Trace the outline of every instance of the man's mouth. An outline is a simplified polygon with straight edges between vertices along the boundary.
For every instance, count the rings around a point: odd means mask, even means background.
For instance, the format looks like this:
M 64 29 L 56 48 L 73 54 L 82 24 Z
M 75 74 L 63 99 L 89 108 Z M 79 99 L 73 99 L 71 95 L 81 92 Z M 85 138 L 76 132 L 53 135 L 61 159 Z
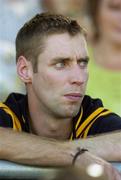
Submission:
M 83 97 L 83 95 L 79 93 L 71 93 L 63 95 L 69 100 L 72 101 L 80 101 Z

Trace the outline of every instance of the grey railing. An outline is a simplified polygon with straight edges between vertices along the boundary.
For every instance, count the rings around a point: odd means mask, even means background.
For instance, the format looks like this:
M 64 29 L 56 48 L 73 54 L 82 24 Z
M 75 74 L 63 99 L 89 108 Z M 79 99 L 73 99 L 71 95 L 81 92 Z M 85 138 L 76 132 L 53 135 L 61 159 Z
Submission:
M 22 179 L 20 180 L 25 179 L 31 179 L 35 180 L 36 179 L 40 179 L 40 180 L 45 178 L 47 179 L 51 179 L 55 176 L 57 169 L 51 168 L 44 168 L 33 166 L 31 166 L 23 165 L 11 162 L 2 160 L 0 160 L 0 179 Z M 121 163 L 113 162 L 112 165 L 121 172 Z
M 46 178 L 47 180 L 47 177 L 50 177 L 51 180 L 51 176 L 53 177 L 55 173 L 56 170 L 51 168 L 42 168 L 34 166 L 30 166 L 24 165 L 19 164 L 7 161 L 0 160 L 0 179 L 7 179 L 5 178 L 10 179 L 32 179 L 34 180 L 39 178 L 40 179 Z

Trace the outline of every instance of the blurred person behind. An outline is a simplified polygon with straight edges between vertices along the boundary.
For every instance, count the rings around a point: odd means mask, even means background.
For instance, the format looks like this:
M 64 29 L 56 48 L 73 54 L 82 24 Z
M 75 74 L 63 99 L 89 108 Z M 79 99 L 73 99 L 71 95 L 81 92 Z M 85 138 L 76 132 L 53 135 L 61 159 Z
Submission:
M 79 24 L 80 23 L 83 27 L 85 27 L 85 23 L 86 21 L 84 19 L 85 15 L 84 17 L 84 12 L 85 2 L 87 1 L 83 0 L 40 0 L 40 3 L 43 9 L 43 10 L 51 12 L 58 13 L 68 16 L 77 20 Z
M 105 106 L 106 106 L 120 115 L 121 115 L 121 0 L 87 0 L 87 12 L 90 17 L 92 33 L 88 33 L 93 35 L 91 36 L 93 37 L 89 37 L 91 46 L 90 51 L 90 52 L 92 59 L 90 63 L 90 77 L 87 90 L 88 89 L 87 93 L 92 95 L 94 97 L 99 97 L 104 100 L 103 101 Z

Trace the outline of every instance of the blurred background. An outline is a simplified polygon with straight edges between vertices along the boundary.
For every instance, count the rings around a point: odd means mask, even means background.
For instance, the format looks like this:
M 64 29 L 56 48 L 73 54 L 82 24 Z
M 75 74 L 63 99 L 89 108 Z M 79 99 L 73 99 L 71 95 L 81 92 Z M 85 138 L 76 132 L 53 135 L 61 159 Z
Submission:
M 87 94 L 95 98 L 101 98 L 103 101 L 105 106 L 115 112 L 121 115 L 121 0 L 0 0 L 0 8 L 1 6 L 0 15 L 0 100 L 4 100 L 10 92 L 16 92 L 25 93 L 24 84 L 18 79 L 16 71 L 15 56 L 15 39 L 18 31 L 24 23 L 36 14 L 44 11 L 48 11 L 56 13 L 60 13 L 71 17 L 77 20 L 82 27 L 87 30 L 87 34 L 88 48 L 90 55 L 89 71 L 90 75 L 89 81 L 87 89 Z
M 15 54 L 15 39 L 18 31 L 24 23 L 32 17 L 32 16 L 41 11 L 41 7 L 38 0 L 0 0 L 0 8 L 1 6 L 0 15 L 0 63 L 0 100 L 4 100 L 10 92 L 24 92 L 24 86 L 18 78 L 17 75 L 16 71 Z

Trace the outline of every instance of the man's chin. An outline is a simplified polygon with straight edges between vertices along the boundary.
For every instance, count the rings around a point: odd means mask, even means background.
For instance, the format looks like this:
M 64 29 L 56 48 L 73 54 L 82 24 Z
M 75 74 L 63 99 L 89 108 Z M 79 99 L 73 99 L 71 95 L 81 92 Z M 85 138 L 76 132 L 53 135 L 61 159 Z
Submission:
M 65 115 L 66 113 L 66 117 L 72 118 L 76 116 L 78 114 L 79 110 L 79 108 L 72 110 L 71 109 L 68 111 L 66 111 Z
M 66 118 L 71 118 L 75 117 L 78 113 L 80 109 L 80 105 L 81 107 L 80 103 L 78 104 L 65 104 L 65 106 L 63 106 L 63 108 L 60 108 L 60 111 L 58 107 L 58 112 L 56 111 L 57 114 L 56 115 L 58 114 L 60 117 L 65 119 Z

